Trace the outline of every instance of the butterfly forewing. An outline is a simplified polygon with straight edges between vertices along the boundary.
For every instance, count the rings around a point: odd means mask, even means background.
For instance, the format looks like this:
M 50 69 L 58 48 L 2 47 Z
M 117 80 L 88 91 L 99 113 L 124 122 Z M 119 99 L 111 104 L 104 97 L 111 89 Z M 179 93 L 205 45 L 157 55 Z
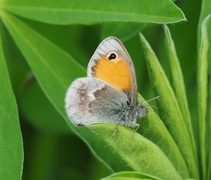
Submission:
M 91 58 L 87 68 L 88 77 L 95 77 L 104 81 L 118 89 L 120 91 L 124 93 L 128 96 L 130 100 L 129 100 L 131 104 L 137 104 L 137 88 L 136 77 L 134 67 L 131 59 L 127 51 L 124 47 L 123 45 L 117 38 L 113 37 L 108 37 L 99 45 L 94 54 Z

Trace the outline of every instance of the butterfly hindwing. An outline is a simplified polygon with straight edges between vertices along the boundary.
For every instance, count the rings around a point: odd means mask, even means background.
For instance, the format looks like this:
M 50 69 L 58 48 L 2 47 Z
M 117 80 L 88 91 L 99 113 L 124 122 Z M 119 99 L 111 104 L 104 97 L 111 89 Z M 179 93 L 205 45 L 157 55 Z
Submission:
M 124 107 L 122 106 L 127 106 L 128 97 L 123 93 L 114 88 L 106 83 L 96 78 L 85 77 L 87 78 L 80 78 L 75 80 L 69 88 L 67 92 L 65 102 L 66 100 L 66 110 L 69 118 L 73 120 L 76 125 L 86 125 L 91 124 L 97 122 L 104 122 L 117 123 L 120 119 L 122 115 L 121 112 Z

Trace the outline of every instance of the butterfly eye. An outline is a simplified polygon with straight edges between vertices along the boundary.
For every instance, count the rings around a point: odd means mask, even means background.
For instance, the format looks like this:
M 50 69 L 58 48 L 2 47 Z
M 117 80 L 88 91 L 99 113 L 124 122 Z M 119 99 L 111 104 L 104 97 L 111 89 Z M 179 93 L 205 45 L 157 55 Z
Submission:
M 108 58 L 109 60 L 113 60 L 117 58 L 117 54 L 113 52 L 109 54 Z

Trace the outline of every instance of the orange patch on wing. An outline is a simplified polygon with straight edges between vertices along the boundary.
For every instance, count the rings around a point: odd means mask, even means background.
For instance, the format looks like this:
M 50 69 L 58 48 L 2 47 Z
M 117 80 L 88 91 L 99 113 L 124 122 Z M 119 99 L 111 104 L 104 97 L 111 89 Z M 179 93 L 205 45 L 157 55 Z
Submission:
M 107 59 L 107 55 L 103 55 L 101 59 L 97 61 L 95 66 L 92 69 L 93 76 L 104 81 L 120 90 L 120 91 L 127 92 L 131 92 L 132 90 L 132 75 L 130 69 L 130 68 L 125 60 L 121 57 L 115 60 L 109 60 Z

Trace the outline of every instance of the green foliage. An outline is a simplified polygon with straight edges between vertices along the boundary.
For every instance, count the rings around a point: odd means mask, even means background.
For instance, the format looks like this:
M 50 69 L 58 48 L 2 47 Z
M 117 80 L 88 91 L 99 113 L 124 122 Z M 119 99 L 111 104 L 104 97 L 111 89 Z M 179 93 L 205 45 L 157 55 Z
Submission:
M 17 108 L 14 95 L 12 91 L 7 70 L 4 54 L 2 44 L 2 40 L 0 37 L 0 79 L 1 83 L 0 94 L 0 105 L 1 103 L 0 110 L 0 146 L 1 144 L 0 153 L 0 177 L 6 179 L 14 179 L 14 177 L 20 177 L 22 172 L 23 160 L 23 145 L 20 130 L 18 119 L 18 115 Z
M 211 67 L 210 55 L 211 29 L 211 4 L 209 0 L 199 1 L 185 1 L 178 4 L 179 8 L 172 2 L 168 0 L 127 0 L 123 3 L 118 1 L 58 1 L 0 0 L 0 24 L 0 132 L 0 179 L 25 179 L 36 180 L 57 179 L 61 180 L 70 179 L 167 179 L 198 179 L 209 180 L 211 176 L 211 87 L 210 81 Z M 158 95 L 162 97 L 153 102 L 157 109 L 150 105 L 147 117 L 139 121 L 140 127 L 132 139 L 133 130 L 119 125 L 116 135 L 112 139 L 112 135 L 116 125 L 99 123 L 94 124 L 87 127 L 74 127 L 67 117 L 64 108 L 64 98 L 68 87 L 75 78 L 86 76 L 86 67 L 90 57 L 101 40 L 110 35 L 116 36 L 122 40 L 131 56 L 135 66 L 139 90 L 139 101 L 142 102 Z M 173 24 L 175 25 L 154 25 L 153 24 Z M 90 150 L 94 156 L 90 158 Z

